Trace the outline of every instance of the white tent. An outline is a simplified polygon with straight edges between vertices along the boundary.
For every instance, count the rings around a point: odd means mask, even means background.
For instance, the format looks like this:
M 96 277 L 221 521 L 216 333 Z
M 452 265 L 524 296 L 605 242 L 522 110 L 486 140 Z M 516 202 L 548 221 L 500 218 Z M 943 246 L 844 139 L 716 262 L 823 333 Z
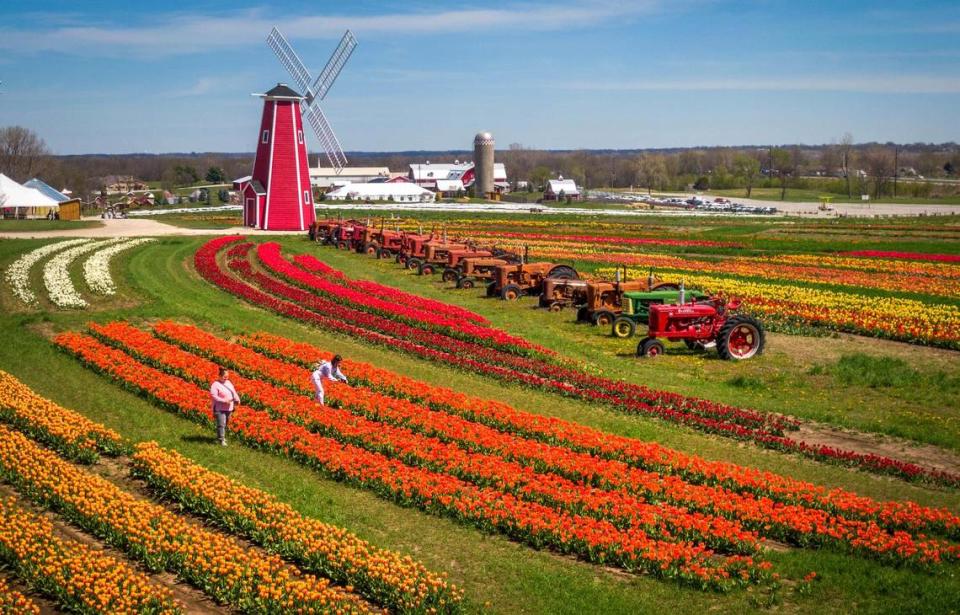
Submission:
M 46 217 L 51 211 L 56 212 L 59 208 L 59 203 L 38 190 L 24 186 L 0 173 L 0 209 L 3 213 L 3 217 L 26 218 Z
M 433 202 L 435 197 L 434 193 L 412 183 L 402 182 L 392 183 L 385 182 L 381 183 L 350 183 L 325 194 L 325 200 L 359 200 L 405 202 Z

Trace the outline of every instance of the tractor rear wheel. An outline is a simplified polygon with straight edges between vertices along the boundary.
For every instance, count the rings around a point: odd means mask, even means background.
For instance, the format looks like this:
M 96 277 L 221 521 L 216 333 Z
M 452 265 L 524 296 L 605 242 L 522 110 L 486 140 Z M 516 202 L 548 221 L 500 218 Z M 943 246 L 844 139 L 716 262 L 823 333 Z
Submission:
M 602 310 L 595 313 L 592 318 L 592 321 L 594 325 L 602 327 L 612 326 L 613 321 L 615 320 L 615 315 L 611 312 L 606 310 Z
M 456 269 L 450 268 L 445 268 L 441 276 L 443 281 L 447 283 L 456 281 L 459 277 L 460 273 Z
M 560 312 L 563 308 L 563 303 L 556 301 L 549 303 L 547 309 L 551 312 Z
M 475 284 L 474 280 L 468 277 L 464 277 L 457 280 L 457 288 L 464 289 L 470 289 L 474 288 Z
M 418 268 L 419 275 L 432 275 L 434 272 L 434 265 L 427 263 L 421 263 Z
M 655 338 L 646 338 L 639 343 L 637 349 L 637 357 L 652 358 L 663 354 L 664 350 L 664 344 Z
M 633 337 L 636 332 L 636 323 L 630 318 L 623 316 L 618 316 L 613 322 L 611 329 L 611 333 L 615 337 L 623 339 Z
M 547 275 L 548 278 L 561 279 L 579 279 L 578 273 L 572 267 L 564 265 L 559 265 L 552 268 Z
M 716 343 L 719 356 L 725 360 L 745 360 L 762 353 L 765 345 L 765 336 L 763 328 L 759 321 L 752 317 L 744 314 L 737 314 L 728 318 L 722 326 L 718 335 Z
M 419 269 L 421 262 L 418 258 L 407 258 L 405 265 L 406 268 L 413 270 Z
M 522 292 L 521 288 L 514 284 L 509 284 L 502 289 L 500 295 L 502 300 L 509 301 L 513 301 L 517 300 L 521 296 Z

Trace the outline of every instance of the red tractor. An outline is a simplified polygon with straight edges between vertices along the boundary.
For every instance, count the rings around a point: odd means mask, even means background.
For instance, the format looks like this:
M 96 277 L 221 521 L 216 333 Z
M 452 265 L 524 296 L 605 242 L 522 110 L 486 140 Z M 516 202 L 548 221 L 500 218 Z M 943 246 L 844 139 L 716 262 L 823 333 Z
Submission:
M 715 346 L 721 359 L 728 360 L 743 360 L 761 354 L 764 348 L 765 336 L 761 323 L 751 316 L 737 312 L 741 302 L 735 298 L 728 302 L 718 297 L 711 297 L 705 300 L 688 303 L 649 305 L 648 336 L 638 344 L 637 355 L 641 357 L 654 357 L 664 353 L 664 344 L 657 338 L 665 338 L 670 341 L 683 341 L 690 349 L 703 349 Z

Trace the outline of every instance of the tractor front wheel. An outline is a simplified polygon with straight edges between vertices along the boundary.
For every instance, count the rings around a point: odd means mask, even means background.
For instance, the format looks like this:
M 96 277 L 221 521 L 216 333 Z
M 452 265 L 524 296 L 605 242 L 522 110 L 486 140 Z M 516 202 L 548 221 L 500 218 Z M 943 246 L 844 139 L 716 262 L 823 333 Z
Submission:
M 418 258 L 408 258 L 405 263 L 405 267 L 408 269 L 413 270 L 419 269 L 421 262 Z
M 613 336 L 622 339 L 633 337 L 636 332 L 636 323 L 630 318 L 623 316 L 618 316 L 613 322 L 611 330 Z
M 637 351 L 637 356 L 644 358 L 654 358 L 664 353 L 664 345 L 658 340 L 654 338 L 646 338 L 638 344 Z
M 762 353 L 765 343 L 765 336 L 762 325 L 753 317 L 743 314 L 736 314 L 727 319 L 721 328 L 716 342 L 718 353 L 721 359 L 728 360 L 745 360 Z
M 474 288 L 475 284 L 474 280 L 468 277 L 464 277 L 457 280 L 457 288 L 464 289 L 470 289 Z
M 556 313 L 556 312 L 560 312 L 563 308 L 563 303 L 555 301 L 548 305 L 548 311 Z
M 615 319 L 615 315 L 611 311 L 602 310 L 597 312 L 593 316 L 592 321 L 594 325 L 602 327 L 610 327 Z
M 434 268 L 432 264 L 424 263 L 420 263 L 418 270 L 419 275 L 426 275 L 428 276 L 434 274 Z
M 441 276 L 443 281 L 448 283 L 456 281 L 459 278 L 460 274 L 457 269 L 451 268 L 445 268 Z
M 346 250 L 350 247 L 349 246 L 348 242 L 342 240 L 337 242 L 336 247 L 342 250 Z
M 377 255 L 379 251 L 378 247 L 375 243 L 369 242 L 364 247 L 364 251 L 367 255 L 372 257 Z
M 517 300 L 521 296 L 522 292 L 519 286 L 513 284 L 509 284 L 502 289 L 500 295 L 502 300 L 509 301 L 513 301 Z

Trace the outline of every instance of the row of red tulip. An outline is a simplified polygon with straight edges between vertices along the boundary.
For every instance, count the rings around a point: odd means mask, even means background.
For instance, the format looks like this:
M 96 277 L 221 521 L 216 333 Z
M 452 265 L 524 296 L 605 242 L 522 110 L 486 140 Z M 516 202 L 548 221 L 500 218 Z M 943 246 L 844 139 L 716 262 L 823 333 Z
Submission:
M 493 328 L 480 325 L 474 322 L 440 315 L 436 313 L 374 296 L 335 282 L 293 264 L 283 258 L 279 244 L 270 242 L 257 245 L 256 252 L 259 261 L 266 269 L 300 287 L 316 293 L 327 299 L 361 311 L 365 311 L 420 328 L 425 328 L 433 334 L 446 335 L 490 346 L 514 354 L 522 354 L 524 350 L 538 353 L 550 353 L 546 349 L 540 348 L 523 339 Z

